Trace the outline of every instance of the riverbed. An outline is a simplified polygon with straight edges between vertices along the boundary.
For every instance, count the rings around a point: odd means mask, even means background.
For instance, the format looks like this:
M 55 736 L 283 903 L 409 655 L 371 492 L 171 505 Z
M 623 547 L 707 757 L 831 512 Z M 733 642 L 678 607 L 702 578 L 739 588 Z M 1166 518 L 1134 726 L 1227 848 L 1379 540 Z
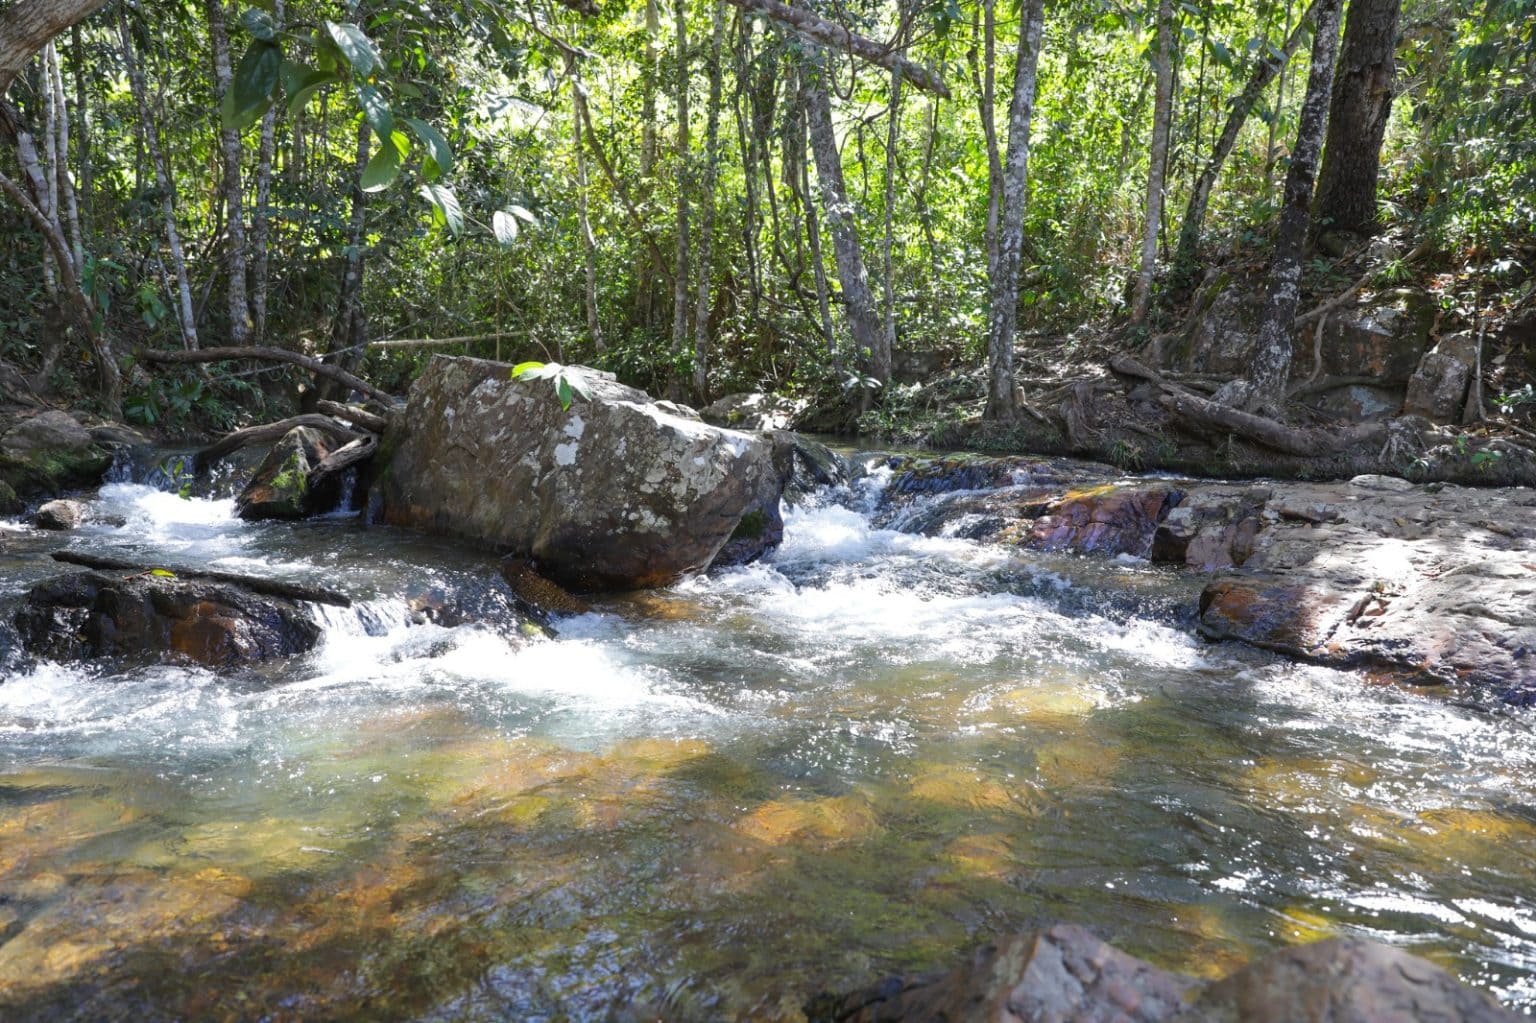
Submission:
M 0 1016 L 24 1019 L 603 1019 L 624 1008 L 680 1019 L 796 1019 L 809 995 L 858 987 L 886 973 L 943 966 L 983 937 L 1062 919 L 1086 924 L 1123 949 L 1184 972 L 1219 977 L 1260 951 L 1331 935 L 1363 935 L 1424 955 L 1516 1008 L 1536 1008 L 1536 713 L 1439 689 L 1413 689 L 1196 638 L 1184 616 L 1200 580 L 1137 560 L 1056 556 L 874 526 L 884 477 L 880 471 L 787 511 L 784 546 L 764 561 L 644 594 L 607 598 L 544 635 L 502 622 L 441 627 L 412 614 L 412 594 L 487 586 L 492 559 L 450 543 L 334 517 L 300 524 L 241 522 L 220 488 L 183 498 L 163 477 L 123 477 L 90 498 L 99 521 L 66 535 L 0 522 L 0 598 L 62 569 L 47 556 L 65 546 L 177 567 L 209 567 L 336 586 L 355 606 L 322 610 L 326 635 L 312 654 L 227 674 L 183 667 L 29 663 L 10 651 L 0 692 Z

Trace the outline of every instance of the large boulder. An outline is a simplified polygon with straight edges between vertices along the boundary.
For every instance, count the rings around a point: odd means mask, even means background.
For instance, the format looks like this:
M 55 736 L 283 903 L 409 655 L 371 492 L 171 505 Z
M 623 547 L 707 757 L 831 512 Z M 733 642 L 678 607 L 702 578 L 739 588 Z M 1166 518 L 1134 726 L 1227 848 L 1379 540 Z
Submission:
M 1437 966 L 1399 950 L 1359 939 L 1327 940 L 1265 956 L 1212 985 L 1163 970 L 1109 946 L 1079 926 L 1058 925 L 1036 933 L 1011 937 L 979 948 L 949 973 L 923 977 L 895 977 L 843 998 L 820 998 L 807 1006 L 807 1017 L 819 1023 L 912 1023 L 941 1020 L 950 1023 L 1286 1023 L 1414 1023 L 1431 1020 L 1464 1023 L 1508 1023 L 1519 1018 Z
M 151 661 L 180 658 L 217 669 L 307 651 L 316 644 L 322 630 L 295 601 L 259 595 L 237 585 L 202 579 L 182 579 L 169 574 L 137 573 L 126 576 L 103 572 L 82 572 L 45 580 L 29 589 L 13 619 L 24 649 L 36 655 L 64 661 L 108 656 Z
M 92 486 L 100 482 L 112 462 L 112 455 L 93 439 L 91 432 L 65 412 L 49 409 L 19 422 L 0 435 L 0 514 L 14 514 L 22 510 L 25 500 L 52 497 L 68 489 Z
M 275 444 L 254 472 L 251 480 L 236 499 L 237 515 L 246 520 L 277 519 L 296 519 L 333 510 L 341 498 L 340 478 L 334 476 L 323 482 L 316 478 L 316 468 L 338 446 L 321 430 L 301 426 L 291 430 Z
M 754 525 L 748 514 L 762 511 L 759 538 L 772 536 L 779 483 L 767 439 L 707 425 L 667 413 L 641 392 L 594 371 L 581 369 L 589 396 L 563 410 L 547 380 L 513 381 L 506 364 L 474 359 L 437 356 L 413 387 L 407 412 L 395 420 L 383 444 L 383 466 L 375 485 L 384 522 L 430 532 L 465 537 L 532 560 L 541 574 L 576 591 L 627 589 L 661 585 L 708 566 L 734 533 Z M 767 491 L 775 493 L 771 509 L 763 507 Z

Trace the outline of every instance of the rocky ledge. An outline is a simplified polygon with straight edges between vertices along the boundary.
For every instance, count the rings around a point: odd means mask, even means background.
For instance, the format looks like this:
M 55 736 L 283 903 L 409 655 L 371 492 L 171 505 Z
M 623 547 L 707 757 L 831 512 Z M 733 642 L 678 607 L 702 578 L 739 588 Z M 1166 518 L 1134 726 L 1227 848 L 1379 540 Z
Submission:
M 911 1023 L 942 1020 L 951 1023 L 1309 1023 L 1412 1023 L 1431 1020 L 1464 1023 L 1505 1023 L 1519 1018 L 1437 966 L 1400 950 L 1358 939 L 1335 939 L 1288 949 L 1259 959 L 1226 978 L 1211 984 L 1162 970 L 1105 944 L 1080 926 L 1060 925 L 982 946 L 954 971 L 930 977 L 895 977 L 843 998 L 820 998 L 807 1007 L 807 1016 L 818 1023 Z
M 1480 489 L 1440 484 L 1419 485 L 1394 477 L 1362 476 L 1343 482 L 1226 482 L 1122 477 L 1107 467 L 1034 458 L 893 458 L 882 514 L 885 522 L 911 531 L 957 535 L 1037 549 L 1138 557 L 1211 575 L 1198 603 L 1198 627 L 1208 638 L 1238 640 L 1297 658 L 1338 667 L 1375 667 L 1403 680 L 1424 683 L 1463 682 L 1492 687 L 1512 702 L 1536 701 L 1536 492 L 1523 488 Z

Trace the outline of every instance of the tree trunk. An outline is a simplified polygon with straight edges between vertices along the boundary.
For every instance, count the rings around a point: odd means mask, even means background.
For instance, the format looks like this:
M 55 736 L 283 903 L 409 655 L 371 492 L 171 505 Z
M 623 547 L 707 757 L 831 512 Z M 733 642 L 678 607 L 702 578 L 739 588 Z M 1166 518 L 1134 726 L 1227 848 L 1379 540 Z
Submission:
M 1315 218 L 1319 228 L 1367 232 L 1377 221 L 1376 194 L 1382 145 L 1393 98 L 1393 82 L 1401 0 L 1351 0 L 1345 27 L 1338 73 L 1333 91 L 1327 137 L 1317 189 Z
M 689 232 L 690 135 L 688 102 L 689 94 L 686 24 L 686 0 L 675 0 L 676 58 L 675 100 L 677 112 L 675 152 L 677 181 L 675 262 L 674 267 L 672 349 L 674 355 L 682 354 L 688 343 L 688 328 L 690 243 Z
M 1031 122 L 1036 93 L 1038 63 L 1044 20 L 1044 0 L 1024 0 L 1009 122 L 1008 150 L 1003 173 L 1003 198 L 999 224 L 997 261 L 989 283 L 989 377 L 986 419 L 1009 421 L 1020 411 L 1014 380 L 1014 341 L 1027 188 Z
M 159 138 L 158 121 L 150 106 L 142 68 L 134 49 L 126 7 L 119 9 L 119 28 L 130 88 L 138 110 L 140 122 L 140 136 L 147 147 L 161 201 L 161 208 L 177 291 L 178 309 L 184 347 L 192 350 L 199 347 L 191 288 L 175 210 L 175 193 Z
M 808 68 L 801 68 L 795 115 L 795 141 L 800 156 L 791 162 L 786 151 L 786 170 L 792 165 L 799 180 L 791 184 L 805 214 L 807 242 L 813 273 L 820 327 L 831 364 L 835 370 L 841 371 L 843 365 L 842 354 L 837 342 L 830 309 L 829 287 L 821 242 L 821 226 L 811 194 L 809 163 L 804 154 L 809 141 L 809 132 L 806 97 L 810 87 L 806 80 L 809 74 Z M 799 271 L 794 271 L 797 280 Z
M 0 13 L 0 98 L 4 97 L 14 79 L 25 69 L 32 58 L 50 39 L 85 18 L 105 4 L 107 0 L 13 0 Z
M 894 208 L 896 200 L 897 149 L 899 144 L 901 120 L 902 79 L 899 72 L 891 72 L 890 81 L 887 134 L 884 172 L 882 260 L 883 310 L 883 326 L 886 349 L 894 355 L 896 344 L 896 328 L 893 253 L 894 247 Z
M 1284 398 L 1293 347 L 1293 328 L 1299 295 L 1303 250 L 1308 232 L 1310 208 L 1318 158 L 1327 124 L 1330 96 L 1339 41 L 1340 0 L 1319 0 L 1311 67 L 1299 122 L 1298 133 L 1285 183 L 1284 198 L 1270 271 L 1266 309 L 1247 386 L 1219 396 L 1232 405 L 1273 412 L 1279 409 Z
M 365 260 L 367 196 L 362 187 L 362 175 L 369 158 L 370 129 L 365 120 L 358 127 L 352 183 L 352 198 L 347 247 L 336 318 L 333 323 L 327 362 L 334 363 L 349 373 L 354 372 L 364 358 L 367 339 L 367 321 L 361 298 L 365 269 Z M 318 381 L 317 393 L 320 399 L 336 399 L 342 395 L 339 377 Z
M 84 275 L 84 247 L 78 201 L 69 167 L 70 120 L 57 47 L 51 42 L 46 49 L 49 56 L 47 85 L 52 96 L 56 124 L 58 159 L 53 168 L 62 204 L 64 223 L 68 230 L 71 255 L 77 275 Z
M 722 91 L 723 53 L 725 30 L 725 8 L 722 0 L 716 0 L 714 6 L 705 149 L 705 162 L 700 199 L 702 208 L 698 260 L 698 279 L 694 327 L 694 359 L 692 379 L 693 397 L 706 405 L 709 399 L 708 365 L 711 340 L 709 320 L 716 207 L 716 189 L 719 159 L 719 119 Z
M 823 210 L 832 239 L 845 310 L 855 351 L 865 371 L 883 384 L 889 382 L 891 370 L 891 353 L 873 303 L 854 212 L 847 196 L 832 118 L 831 104 L 824 71 L 809 65 L 805 69 L 804 92 L 812 152 L 815 160 Z
M 606 349 L 598 312 L 596 246 L 590 222 L 589 180 L 582 126 L 587 117 L 584 83 L 578 78 L 574 81 L 573 142 L 576 164 L 578 200 L 578 230 L 581 236 L 585 272 L 584 287 L 584 300 L 588 333 L 596 352 L 603 353 Z
M 1172 37 L 1175 28 L 1172 0 L 1160 0 L 1157 31 L 1156 81 L 1154 96 L 1153 133 L 1150 149 L 1141 258 L 1132 304 L 1131 322 L 1139 325 L 1145 320 L 1150 306 L 1152 286 L 1156 268 L 1158 233 L 1162 216 L 1164 184 L 1172 113 L 1173 52 Z
M 247 249 L 242 178 L 242 144 L 239 134 L 231 128 L 220 126 L 219 146 L 223 175 L 221 197 L 226 213 L 226 265 L 228 292 L 229 337 L 232 344 L 238 346 L 249 343 L 253 323 L 248 296 Z M 208 17 L 216 88 L 215 99 L 220 102 L 232 86 L 230 47 L 223 0 L 207 0 L 206 7 Z
M 1195 180 L 1181 228 L 1177 251 L 1174 262 L 1175 272 L 1185 284 L 1189 282 L 1198 260 L 1199 244 L 1212 190 L 1226 160 L 1234 148 L 1241 130 L 1264 91 L 1287 64 L 1299 46 L 1305 30 L 1313 17 L 1317 4 L 1315 0 L 1287 36 L 1279 57 L 1268 55 L 1260 58 L 1244 89 L 1234 101 L 1219 139 Z
M 250 271 L 250 303 L 254 338 L 264 342 L 267 328 L 270 256 L 271 200 L 273 165 L 276 149 L 276 125 L 280 104 L 274 103 L 261 118 L 256 175 L 255 198 L 250 237 L 251 266 Z M 285 12 L 284 0 L 274 0 L 271 17 L 278 28 L 283 29 Z

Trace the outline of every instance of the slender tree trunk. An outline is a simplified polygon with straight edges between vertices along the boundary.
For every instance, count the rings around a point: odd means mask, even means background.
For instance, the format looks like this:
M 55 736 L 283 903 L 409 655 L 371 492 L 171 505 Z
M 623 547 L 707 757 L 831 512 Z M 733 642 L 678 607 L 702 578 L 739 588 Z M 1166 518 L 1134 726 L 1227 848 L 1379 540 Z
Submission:
M 981 11 L 982 22 L 980 27 L 982 50 L 980 68 L 973 72 L 976 82 L 980 116 L 988 162 L 988 203 L 984 234 L 989 278 L 995 274 L 998 258 L 998 236 L 1004 174 L 1001 153 L 995 123 L 996 41 L 995 34 L 995 0 L 983 0 Z
M 1281 65 L 1278 74 L 1276 101 L 1267 125 L 1267 141 L 1265 155 L 1264 179 L 1265 183 L 1264 195 L 1266 199 L 1272 194 L 1274 185 L 1274 173 L 1278 157 L 1278 139 L 1277 132 L 1286 101 L 1290 64 L 1289 59 Z M 1292 35 L 1306 23 L 1305 17 L 1297 25 L 1295 31 L 1290 28 L 1291 11 L 1294 0 L 1286 0 L 1285 19 L 1288 33 Z M 1308 13 L 1315 15 L 1315 3 L 1308 9 Z
M 743 250 L 747 265 L 749 288 L 749 315 L 754 321 L 758 320 L 763 292 L 763 271 L 759 244 L 760 214 L 757 173 L 758 149 L 747 129 L 749 98 L 748 58 L 752 28 L 752 18 L 740 18 L 739 23 L 739 43 L 735 49 L 734 74 L 735 91 L 732 100 L 732 108 L 737 131 L 737 143 L 742 162 L 745 206 L 742 221 Z
M 854 210 L 847 197 L 824 70 L 807 65 L 804 91 L 812 153 L 815 159 L 823 209 L 832 239 L 845 310 L 856 354 L 865 371 L 883 384 L 889 382 L 891 370 L 891 353 L 872 299 Z M 821 58 L 830 60 L 831 56 L 824 51 Z
M 897 150 L 900 136 L 902 87 L 902 79 L 899 72 L 892 72 L 890 78 L 889 103 L 884 174 L 882 255 L 883 325 L 886 346 L 893 358 L 896 347 L 896 328 L 893 253 L 894 247 L 894 210 L 896 197 Z
M 693 396 L 703 404 L 709 401 L 708 372 L 711 339 L 709 321 L 713 248 L 716 212 L 716 189 L 719 159 L 719 118 L 722 90 L 723 53 L 725 30 L 725 6 L 722 0 L 715 0 L 712 29 L 712 49 L 706 129 L 705 162 L 700 199 L 702 208 L 698 260 L 698 280 L 694 326 L 694 361 L 692 379 Z
M 250 306 L 253 324 L 253 334 L 258 343 L 264 343 L 267 329 L 270 261 L 271 199 L 274 160 L 276 152 L 276 126 L 280 105 L 274 103 L 261 118 L 255 188 L 255 207 L 252 214 L 250 241 L 251 262 L 250 271 Z M 280 30 L 284 27 L 285 0 L 274 0 L 271 13 L 274 22 Z
M 1172 0 L 1160 0 L 1157 30 L 1156 82 L 1154 96 L 1153 132 L 1150 150 L 1141 256 L 1132 305 L 1131 320 L 1135 325 L 1144 322 L 1150 308 L 1152 288 L 1156 267 L 1158 233 L 1162 216 L 1164 184 L 1172 113 L 1173 49 L 1172 37 L 1175 29 Z
M 366 264 L 365 259 L 367 196 L 362 187 L 362 176 L 369 157 L 370 128 L 365 121 L 358 126 L 352 185 L 351 210 L 348 232 L 348 241 L 336 317 L 333 323 L 327 362 L 334 362 L 349 373 L 354 373 L 366 354 L 367 320 L 361 299 Z M 336 399 L 341 396 L 340 385 L 331 379 L 318 380 L 317 393 L 321 399 Z
M 1327 136 L 1317 188 L 1315 220 L 1320 228 L 1354 231 L 1368 231 L 1377 221 L 1376 195 L 1381 151 L 1394 93 L 1395 58 L 1401 0 L 1351 0 L 1345 26 L 1339 68 L 1333 92 Z
M 1031 124 L 1037 85 L 1037 70 L 1044 20 L 1044 0 L 1024 0 L 1009 122 L 1008 150 L 1004 171 L 997 260 L 990 280 L 988 353 L 989 377 L 986 419 L 1009 421 L 1017 416 L 1019 408 L 1014 379 L 1014 343 L 1027 190 Z
M 78 24 L 71 28 L 72 69 L 74 78 L 77 122 L 77 151 L 80 170 L 80 191 L 85 203 L 91 203 L 94 186 L 94 167 L 91 146 L 92 142 L 90 108 L 87 102 L 87 78 L 82 34 Z M 88 231 L 92 225 L 92 211 L 89 207 L 82 209 L 83 227 Z
M 573 142 L 576 164 L 578 200 L 578 230 L 581 236 L 584 262 L 584 300 L 588 333 L 597 353 L 607 351 L 598 313 L 596 245 L 590 222 L 589 180 L 582 126 L 587 117 L 585 87 L 579 79 L 574 82 Z
M 675 0 L 676 54 L 677 69 L 675 82 L 677 118 L 675 152 L 677 173 L 676 234 L 673 298 L 672 350 L 675 356 L 685 351 L 688 343 L 689 276 L 690 255 L 689 192 L 691 176 L 690 156 L 689 93 L 686 22 L 686 0 Z
M 1326 126 L 1339 39 L 1340 0 L 1318 0 L 1317 27 L 1307 88 L 1299 121 L 1298 134 L 1285 184 L 1285 194 L 1270 271 L 1266 311 L 1260 330 L 1246 395 L 1241 395 L 1241 387 L 1219 397 L 1252 410 L 1278 410 L 1283 400 L 1292 356 L 1295 313 L 1299 300 L 1303 250 L 1310 222 L 1309 213 L 1317 165 Z M 1245 398 L 1242 402 L 1229 400 L 1238 396 Z
M 661 20 L 658 0 L 646 0 L 644 20 L 641 128 L 639 175 L 642 201 L 648 199 L 653 189 L 658 151 L 656 98 L 662 74 L 658 41 L 661 37 Z M 657 318 L 656 279 L 666 264 L 655 260 L 655 255 L 647 250 L 637 257 L 635 308 L 636 317 L 643 326 L 652 326 Z
M 1233 102 L 1221 135 L 1195 181 L 1182 224 L 1174 263 L 1176 272 L 1185 283 L 1192 275 L 1198 259 L 1200 239 L 1213 188 L 1226 160 L 1234 148 L 1242 128 L 1264 91 L 1288 63 L 1300 44 L 1306 27 L 1311 21 L 1317 5 L 1315 0 L 1288 35 L 1279 56 L 1267 55 L 1260 58 L 1244 89 Z M 1271 118 L 1271 132 L 1274 122 L 1279 118 Z
M 69 168 L 71 124 L 65 94 L 60 60 L 57 47 L 51 42 L 46 49 L 50 57 L 48 86 L 52 95 L 57 135 L 58 159 L 54 167 L 62 206 L 64 223 L 67 228 L 74 268 L 77 275 L 84 274 L 84 243 L 77 195 Z
M 809 142 L 809 118 L 806 99 L 810 86 L 808 81 L 809 69 L 801 67 L 799 74 L 795 119 L 795 141 L 800 156 L 791 163 L 786 151 L 786 165 L 795 167 L 799 182 L 793 187 L 805 215 L 807 241 L 813 273 L 820 327 L 833 368 L 841 372 L 843 365 L 842 353 L 838 344 L 831 314 L 830 291 L 821 241 L 822 235 L 820 220 L 811 193 L 809 162 L 804 155 Z
M 191 287 L 176 215 L 175 189 L 169 173 L 158 130 L 158 120 L 150 106 L 142 66 L 134 49 L 126 7 L 119 9 L 119 29 L 130 87 L 139 113 L 140 136 L 147 148 L 161 202 L 161 209 L 176 287 L 179 319 L 185 349 L 195 349 L 199 347 Z
M 242 144 L 238 131 L 222 126 L 219 131 L 219 146 L 223 175 L 221 196 L 226 212 L 226 269 L 228 292 L 229 338 L 233 346 L 249 345 L 253 323 L 248 295 L 247 245 L 242 177 Z M 230 46 L 223 0 L 206 0 L 217 100 L 221 102 L 232 85 Z

